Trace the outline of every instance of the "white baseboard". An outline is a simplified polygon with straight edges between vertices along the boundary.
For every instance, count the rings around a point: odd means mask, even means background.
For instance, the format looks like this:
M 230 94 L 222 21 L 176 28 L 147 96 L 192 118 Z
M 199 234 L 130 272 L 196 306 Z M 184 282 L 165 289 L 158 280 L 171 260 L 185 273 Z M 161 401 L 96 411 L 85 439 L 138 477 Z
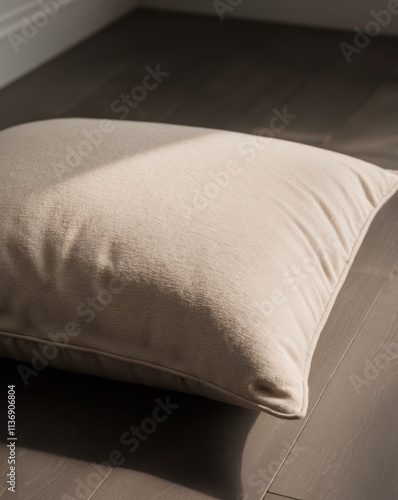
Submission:
M 265 0 L 140 0 L 139 7 L 205 14 L 227 18 L 231 17 L 315 27 L 353 31 L 357 25 L 361 30 L 370 22 L 374 21 L 371 11 L 379 12 L 388 8 L 389 2 L 393 0 Z M 390 21 L 380 28 L 381 33 L 391 35 L 398 35 L 398 14 L 393 14 Z
M 81 41 L 136 7 L 137 0 L 11 0 L 1 0 L 0 13 L 0 89 L 8 84 Z

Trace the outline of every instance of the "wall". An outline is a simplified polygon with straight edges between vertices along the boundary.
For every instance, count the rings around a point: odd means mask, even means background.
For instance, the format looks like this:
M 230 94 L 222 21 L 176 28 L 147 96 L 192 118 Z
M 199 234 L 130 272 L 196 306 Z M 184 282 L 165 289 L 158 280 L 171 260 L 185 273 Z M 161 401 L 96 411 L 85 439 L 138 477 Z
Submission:
M 136 6 L 136 0 L 0 0 L 0 88 L 11 82 L 79 42 L 126 13 Z

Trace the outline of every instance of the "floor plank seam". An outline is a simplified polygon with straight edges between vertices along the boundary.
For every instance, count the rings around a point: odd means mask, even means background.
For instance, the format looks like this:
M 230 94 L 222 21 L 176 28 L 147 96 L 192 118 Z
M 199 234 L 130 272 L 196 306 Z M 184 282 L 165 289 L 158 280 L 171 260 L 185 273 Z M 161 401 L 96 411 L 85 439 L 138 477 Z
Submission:
M 387 278 L 384 284 L 381 288 L 375 299 L 365 315 L 363 320 L 357 330 L 350 342 L 332 373 L 327 383 L 319 396 L 313 406 L 306 419 L 293 442 L 288 452 L 275 473 L 264 494 L 261 500 L 265 500 L 265 497 L 268 492 L 270 493 L 277 494 L 277 493 L 270 490 L 275 480 L 296 443 L 310 420 L 312 415 L 317 407 L 321 399 L 325 393 L 337 371 L 352 345 L 355 340 L 358 336 L 364 324 L 377 303 L 390 280 Z
M 118 72 L 116 72 L 111 75 L 105 80 L 96 86 L 92 89 L 91 89 L 89 93 L 80 99 L 76 101 L 71 105 L 67 106 L 58 113 L 58 117 L 64 117 L 68 113 L 74 109 L 80 106 L 87 100 L 91 98 L 103 88 L 105 88 L 108 84 L 128 71 L 131 67 L 131 63 L 128 63 L 124 69 Z
M 373 89 L 369 94 L 365 100 L 354 109 L 350 115 L 343 121 L 339 128 L 331 132 L 320 142 L 319 147 L 326 149 L 331 149 L 327 146 L 333 142 L 333 138 L 339 133 L 356 113 L 377 93 L 379 89 L 389 81 L 393 79 L 398 67 L 398 63 L 394 62 L 388 73 Z M 325 138 L 329 138 L 327 142 L 325 142 Z
M 288 496 L 281 494 L 273 492 L 268 492 L 271 494 L 275 496 L 277 496 L 281 498 L 281 499 L 294 500 L 301 500 L 301 499 L 294 497 Z
M 108 478 L 113 471 L 115 467 L 112 467 L 108 474 L 106 474 L 95 490 L 93 490 L 91 494 L 85 499 L 88 500 L 92 499 L 94 495 L 99 489 L 102 485 Z

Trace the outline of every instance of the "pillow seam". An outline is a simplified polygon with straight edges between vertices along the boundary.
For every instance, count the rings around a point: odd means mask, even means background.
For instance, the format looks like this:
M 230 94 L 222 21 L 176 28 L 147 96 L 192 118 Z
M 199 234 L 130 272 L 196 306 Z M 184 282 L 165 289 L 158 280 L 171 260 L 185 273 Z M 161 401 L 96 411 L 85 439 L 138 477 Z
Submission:
M 299 414 L 302 414 L 308 399 L 308 389 L 307 378 L 314 350 L 322 330 L 324 327 L 333 306 L 342 287 L 351 268 L 351 266 L 365 238 L 371 223 L 378 213 L 388 200 L 392 198 L 398 189 L 398 181 L 396 181 L 392 189 L 387 192 L 378 202 L 373 208 L 364 221 L 353 244 L 350 254 L 341 272 L 338 280 L 327 303 L 313 335 L 310 341 L 306 356 L 306 361 L 302 372 L 303 384 L 303 402 Z M 397 177 L 398 171 L 393 171 Z
M 210 387 L 215 388 L 239 401 L 245 401 L 250 408 L 256 410 L 260 409 L 274 416 L 280 416 L 287 419 L 296 419 L 301 417 L 308 400 L 307 379 L 311 359 L 318 339 L 334 303 L 350 269 L 350 267 L 366 235 L 372 221 L 379 211 L 384 205 L 398 190 L 398 179 L 393 188 L 384 195 L 372 209 L 362 224 L 349 256 L 341 272 L 338 280 L 326 305 L 320 320 L 310 341 L 306 356 L 306 360 L 302 372 L 302 389 L 303 393 L 302 404 L 299 411 L 295 413 L 289 413 L 278 411 L 269 406 L 258 403 L 241 395 L 200 377 L 150 362 L 133 358 L 125 357 L 119 354 L 111 353 L 89 347 L 72 344 L 67 345 L 49 340 L 36 338 L 32 336 L 11 332 L 0 331 L 0 335 L 16 338 L 26 342 L 34 342 L 47 345 L 55 345 L 63 349 L 69 350 L 84 351 L 101 356 L 111 358 L 117 358 L 132 364 L 136 364 L 140 366 L 145 366 L 181 377 L 190 379 Z M 394 173 L 398 176 L 398 171 Z

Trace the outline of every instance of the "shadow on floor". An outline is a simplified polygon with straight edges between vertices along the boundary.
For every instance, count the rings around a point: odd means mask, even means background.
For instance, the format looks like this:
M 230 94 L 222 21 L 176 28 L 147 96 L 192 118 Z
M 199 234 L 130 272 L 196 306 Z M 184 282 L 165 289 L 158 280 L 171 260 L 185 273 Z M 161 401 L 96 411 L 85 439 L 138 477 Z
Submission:
M 20 459 L 20 476 L 28 483 L 35 479 L 32 463 L 49 461 L 48 455 L 71 458 L 70 466 L 77 460 L 85 463 L 78 466 L 77 477 L 83 479 L 93 471 L 92 463 L 110 462 L 116 455 L 120 457 L 118 467 L 148 474 L 149 480 L 155 476 L 211 496 L 223 499 L 240 498 L 241 457 L 247 436 L 259 413 L 194 396 L 65 372 L 47 368 L 36 377 L 31 377 L 29 385 L 25 387 L 17 371 L 18 363 L 2 358 L 0 362 L 0 374 L 3 381 L 2 391 L 7 384 L 15 384 L 17 396 L 17 430 L 19 450 L 28 449 L 29 457 L 26 461 L 28 470 L 24 470 L 24 459 Z M 160 406 L 163 410 L 157 413 L 163 421 L 153 424 L 153 411 Z M 1 425 L 1 442 L 6 443 L 5 425 Z M 5 420 L 5 406 L 0 410 L 1 420 Z M 38 452 L 36 461 L 31 455 L 34 451 Z M 67 485 L 72 485 L 70 470 Z M 169 403 L 169 416 L 164 409 Z M 25 485 L 20 484 L 20 493 Z M 65 475 L 68 467 L 68 462 L 65 466 Z

